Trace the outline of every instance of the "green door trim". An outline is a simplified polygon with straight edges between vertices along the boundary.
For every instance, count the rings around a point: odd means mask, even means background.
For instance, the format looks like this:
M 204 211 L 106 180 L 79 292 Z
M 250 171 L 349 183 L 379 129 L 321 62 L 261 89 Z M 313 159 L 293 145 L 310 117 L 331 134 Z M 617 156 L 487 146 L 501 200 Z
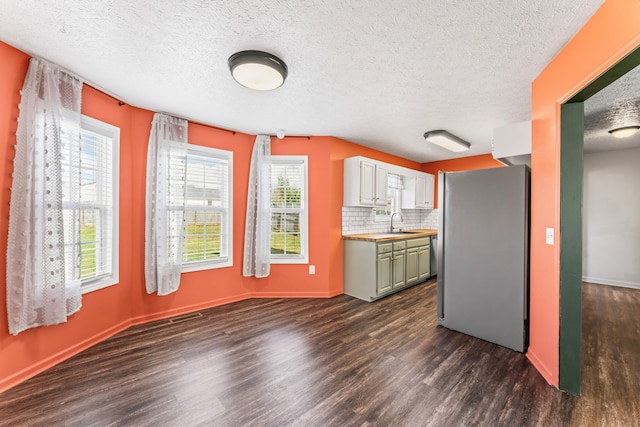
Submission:
M 597 78 L 566 102 L 568 103 L 583 102 L 613 82 L 626 74 L 633 69 L 640 65 L 640 49 L 637 48 Z
M 583 162 L 584 104 L 580 102 L 562 104 L 561 109 L 561 147 L 560 182 L 561 187 L 560 198 L 560 227 L 561 231 L 560 248 L 560 315 L 559 388 L 580 395 L 581 385 L 581 339 L 582 311 L 581 307 L 582 273 L 582 212 Z
M 583 152 L 584 138 L 583 133 L 584 109 L 583 102 L 640 64 L 640 47 L 636 49 L 618 62 L 561 106 L 560 207 L 560 298 L 559 388 L 575 394 L 580 394 L 581 386 L 581 353 L 582 323 L 581 319 L 582 305 L 582 195 L 583 173 Z

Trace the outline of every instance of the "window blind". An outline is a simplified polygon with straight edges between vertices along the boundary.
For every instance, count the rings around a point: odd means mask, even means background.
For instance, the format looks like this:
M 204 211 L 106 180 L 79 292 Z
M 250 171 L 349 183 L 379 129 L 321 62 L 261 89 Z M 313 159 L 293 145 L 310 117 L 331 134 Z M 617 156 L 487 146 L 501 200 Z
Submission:
M 186 193 L 183 250 L 183 263 L 206 262 L 225 262 L 229 260 L 230 242 L 230 226 L 231 222 L 230 213 L 231 188 L 230 181 L 230 155 L 220 150 L 207 149 L 200 147 L 190 146 L 187 156 L 186 171 Z

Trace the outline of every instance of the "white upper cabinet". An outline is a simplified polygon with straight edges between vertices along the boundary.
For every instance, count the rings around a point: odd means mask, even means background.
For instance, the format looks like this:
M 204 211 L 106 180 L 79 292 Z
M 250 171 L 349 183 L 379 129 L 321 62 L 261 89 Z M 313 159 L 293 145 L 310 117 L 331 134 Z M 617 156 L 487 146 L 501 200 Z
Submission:
M 403 196 L 402 199 L 402 208 L 407 209 L 434 209 L 434 175 L 422 172 L 414 171 L 413 176 L 405 177 Z
M 370 207 L 387 205 L 388 174 L 392 173 L 402 176 L 404 184 L 401 198 L 400 207 L 404 209 L 434 209 L 434 184 L 435 180 L 433 175 L 415 170 L 370 159 L 359 156 L 344 159 L 344 193 L 343 206 L 365 206 Z
M 387 204 L 387 197 L 388 175 L 388 169 L 382 165 L 378 164 L 375 168 L 375 192 L 374 203 L 375 205 L 386 206 Z
M 352 157 L 344 160 L 344 206 L 386 206 L 387 200 L 387 182 L 388 170 L 384 165 L 368 159 L 360 157 Z

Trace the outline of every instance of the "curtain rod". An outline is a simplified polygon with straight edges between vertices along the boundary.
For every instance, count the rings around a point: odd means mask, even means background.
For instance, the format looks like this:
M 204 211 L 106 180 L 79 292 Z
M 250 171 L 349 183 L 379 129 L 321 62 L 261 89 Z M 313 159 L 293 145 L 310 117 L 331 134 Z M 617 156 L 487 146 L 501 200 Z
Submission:
M 198 124 L 216 129 L 222 131 L 228 132 L 234 135 L 237 133 L 246 133 L 244 132 L 220 127 L 215 125 L 197 120 L 191 119 L 191 118 L 165 111 L 157 111 L 160 113 L 164 114 L 181 119 L 186 120 L 191 123 Z M 285 135 L 285 138 L 305 138 L 310 140 L 311 136 L 297 135 Z M 267 135 L 279 139 L 276 134 L 265 134 Z M 262 134 L 263 133 L 259 133 L 255 135 Z M 251 135 L 250 133 L 246 135 Z
M 92 81 L 87 79 L 80 75 L 62 66 L 38 55 L 34 55 L 30 53 L 25 51 L 29 55 L 35 58 L 45 61 L 58 67 L 61 71 L 74 77 L 91 87 L 104 93 L 120 102 L 128 104 L 128 102 L 125 98 L 106 89 L 100 85 Z
M 180 115 L 174 114 L 170 112 L 164 111 L 158 111 L 158 113 L 165 114 L 177 118 L 185 120 L 192 123 L 201 125 L 213 128 L 222 131 L 230 133 L 234 135 L 239 132 L 244 133 L 242 132 L 230 129 L 224 128 L 211 124 L 204 122 Z

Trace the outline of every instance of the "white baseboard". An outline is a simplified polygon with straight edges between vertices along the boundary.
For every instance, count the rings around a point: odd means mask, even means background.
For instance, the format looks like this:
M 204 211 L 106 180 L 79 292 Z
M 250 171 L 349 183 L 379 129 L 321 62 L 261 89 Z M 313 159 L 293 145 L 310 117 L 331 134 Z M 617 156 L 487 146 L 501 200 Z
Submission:
M 640 283 L 626 282 L 607 279 L 590 277 L 583 277 L 581 281 L 585 282 L 613 286 L 629 288 L 640 289 Z

